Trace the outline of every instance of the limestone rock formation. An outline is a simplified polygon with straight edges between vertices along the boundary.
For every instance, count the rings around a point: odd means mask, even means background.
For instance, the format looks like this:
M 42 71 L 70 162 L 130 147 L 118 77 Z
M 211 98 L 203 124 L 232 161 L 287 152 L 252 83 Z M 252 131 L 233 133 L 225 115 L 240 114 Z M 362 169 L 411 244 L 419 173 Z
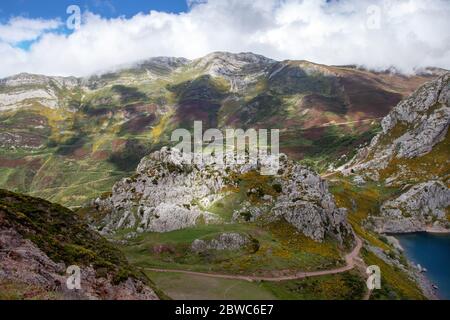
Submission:
M 372 213 L 367 222 L 372 228 L 379 232 L 409 232 L 424 231 L 430 228 L 439 229 L 448 229 L 448 213 L 450 202 L 450 198 L 448 168 L 450 161 L 448 149 L 449 139 L 450 111 L 450 73 L 446 72 L 437 79 L 424 85 L 408 98 L 398 104 L 382 121 L 382 131 L 372 141 L 369 146 L 360 150 L 353 160 L 339 169 L 344 175 L 353 176 L 353 182 L 360 184 L 367 180 L 374 180 L 389 186 L 393 186 L 406 191 L 398 197 L 385 202 L 381 206 L 378 215 Z
M 445 139 L 450 125 L 450 73 L 447 72 L 439 78 L 424 85 L 408 98 L 399 103 L 382 121 L 382 132 L 375 136 L 369 146 L 360 150 L 353 160 L 339 169 L 346 175 L 352 172 L 356 172 L 369 177 L 375 180 L 379 180 L 379 171 L 387 168 L 393 159 L 409 159 L 419 157 L 430 152 L 437 144 Z
M 249 236 L 236 233 L 222 233 L 217 237 L 213 239 L 209 240 L 204 240 L 198 239 L 194 240 L 191 246 L 191 250 L 195 252 L 203 252 L 209 250 L 240 250 L 251 244 L 251 240 Z
M 207 160 L 197 164 L 191 163 L 187 156 L 176 150 L 165 147 L 143 159 L 138 167 L 136 175 L 118 182 L 113 188 L 111 196 L 96 199 L 93 204 L 105 216 L 99 227 L 102 233 L 110 233 L 120 229 L 131 229 L 141 232 L 146 231 L 165 232 L 205 223 L 224 223 L 224 218 L 208 209 L 215 203 L 225 199 L 232 193 L 242 195 L 241 201 L 233 213 L 233 219 L 244 222 L 258 220 L 272 221 L 278 219 L 285 219 L 301 232 L 315 240 L 321 241 L 328 235 L 342 242 L 353 238 L 351 228 L 347 222 L 345 210 L 337 208 L 333 197 L 328 190 L 327 183 L 309 169 L 289 161 L 285 155 L 280 156 L 280 167 L 276 176 L 261 176 L 261 163 L 229 164 L 217 164 Z
M 380 217 L 373 216 L 370 220 L 375 230 L 381 233 L 399 233 L 425 231 L 429 228 L 433 228 L 440 227 L 445 228 L 449 226 L 446 215 L 446 208 L 450 206 L 450 190 L 445 184 L 440 181 L 428 181 L 414 186 L 393 200 L 387 201 L 380 207 Z

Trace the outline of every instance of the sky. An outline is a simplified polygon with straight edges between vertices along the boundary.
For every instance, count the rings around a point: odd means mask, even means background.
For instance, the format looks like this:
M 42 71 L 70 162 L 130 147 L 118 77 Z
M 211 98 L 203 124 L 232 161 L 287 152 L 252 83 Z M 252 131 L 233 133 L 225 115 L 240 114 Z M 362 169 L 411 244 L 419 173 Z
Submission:
M 381 70 L 393 67 L 404 73 L 412 73 L 421 68 L 432 66 L 450 69 L 450 0 L 163 0 L 39 0 L 1 0 L 0 5 L 0 78 L 23 72 L 68 76 L 83 76 L 115 69 L 119 66 L 129 65 L 156 56 L 174 56 L 195 59 L 215 51 L 244 52 L 254 52 L 277 60 L 294 59 L 334 65 L 353 64 L 372 69 Z

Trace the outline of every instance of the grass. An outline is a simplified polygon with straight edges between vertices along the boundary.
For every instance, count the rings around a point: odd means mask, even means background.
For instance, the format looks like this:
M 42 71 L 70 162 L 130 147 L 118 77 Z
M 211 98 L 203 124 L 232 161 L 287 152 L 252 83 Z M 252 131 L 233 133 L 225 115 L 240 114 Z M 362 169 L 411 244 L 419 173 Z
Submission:
M 205 209 L 209 212 L 216 214 L 222 218 L 226 222 L 231 222 L 234 210 L 238 209 L 243 199 L 242 193 L 238 192 L 232 192 L 221 199 L 215 202 Z
M 148 271 L 147 275 L 155 281 L 156 285 L 164 291 L 171 298 L 177 300 L 267 300 L 273 300 L 277 298 L 271 291 L 265 288 L 263 284 L 255 282 L 249 282 L 241 280 L 237 280 L 214 278 L 202 276 L 181 274 L 182 273 L 161 273 Z
M 353 157 L 357 150 L 359 145 L 369 142 L 380 130 L 380 126 L 377 124 L 371 125 L 369 129 L 365 130 L 358 128 L 352 128 L 349 126 L 330 126 L 325 128 L 323 134 L 318 138 L 311 140 L 304 138 L 304 132 L 302 131 L 292 133 L 294 137 L 281 144 L 281 148 L 286 147 L 291 148 L 296 145 L 304 154 L 301 160 L 302 163 L 314 169 L 318 172 L 325 172 L 331 163 L 336 167 L 341 165 Z M 341 159 L 339 158 L 343 155 L 346 155 Z
M 334 195 L 339 206 L 348 208 L 348 219 L 356 233 L 370 244 L 382 249 L 387 253 L 391 251 L 390 247 L 381 236 L 363 227 L 363 223 L 370 213 L 372 215 L 377 215 L 379 211 L 379 206 L 385 201 L 398 195 L 400 190 L 396 188 L 385 187 L 383 184 L 378 184 L 373 182 L 369 182 L 362 186 L 354 186 L 347 178 L 339 177 L 337 180 L 333 181 L 330 190 Z M 373 299 L 424 299 L 424 297 L 414 280 L 410 279 L 407 274 L 393 266 L 388 264 L 369 251 L 363 248 L 362 251 L 362 256 L 366 265 L 376 265 L 380 267 L 382 276 L 382 289 L 374 291 L 371 297 Z
M 330 182 L 330 192 L 334 195 L 337 206 L 347 208 L 348 212 L 348 219 L 353 228 L 358 235 L 365 239 L 370 243 L 383 249 L 388 250 L 390 249 L 384 242 L 380 240 L 379 236 L 373 232 L 364 228 L 363 225 L 364 220 L 370 215 L 379 215 L 379 208 L 383 202 L 397 195 L 399 191 L 397 188 L 390 188 L 374 182 L 369 182 L 362 186 L 356 186 L 347 178 L 339 177 L 338 178 Z
M 18 282 L 6 282 L 2 281 L 0 284 L 0 300 L 58 300 L 64 297 L 59 293 L 47 291 L 40 287 Z
M 78 219 L 74 212 L 60 205 L 51 203 L 41 199 L 17 194 L 0 189 L 0 214 L 5 225 L 13 228 L 25 238 L 30 240 L 46 254 L 49 258 L 58 263 L 63 262 L 67 265 L 89 265 L 93 266 L 99 277 L 108 274 L 112 277 L 114 283 L 119 283 L 131 277 L 149 283 L 148 279 L 135 268 L 129 265 L 124 255 L 104 238 L 92 230 L 85 224 Z
M 307 278 L 299 280 L 275 282 L 263 282 L 262 286 L 267 289 L 279 299 L 284 300 L 361 300 L 364 296 L 366 289 L 365 281 L 358 272 L 352 271 L 333 275 L 329 275 L 317 277 Z
M 147 271 L 148 276 L 154 280 L 157 286 L 163 290 L 172 298 L 178 300 L 203 300 L 207 299 L 222 300 L 307 300 L 311 299 L 356 300 L 362 299 L 365 292 L 365 282 L 361 276 L 355 272 L 347 272 L 340 274 L 316 277 L 299 280 L 275 282 L 259 281 L 250 282 L 241 280 L 215 278 L 198 275 L 191 275 L 179 273 L 162 273 Z
M 260 275 L 269 274 L 273 271 L 283 270 L 287 272 L 302 270 L 308 271 L 334 268 L 343 264 L 340 251 L 334 242 L 317 243 L 300 234 L 286 222 L 279 222 L 265 225 L 253 223 L 212 225 L 201 225 L 191 228 L 165 233 L 145 233 L 140 235 L 121 248 L 131 262 L 136 265 L 143 268 L 166 268 L 210 272 L 210 271 L 237 274 L 251 274 Z M 220 251 L 212 250 L 202 253 L 193 253 L 190 249 L 191 243 L 196 239 L 210 239 L 224 232 L 236 232 L 248 235 L 257 241 L 258 247 L 253 246 L 234 251 Z
M 371 296 L 371 299 L 378 300 L 388 300 L 397 299 L 402 300 L 406 299 L 421 300 L 425 299 L 425 298 L 417 284 L 404 273 L 392 266 L 388 264 L 371 252 L 362 249 L 362 255 L 367 265 L 376 265 L 380 267 L 381 275 L 381 290 L 374 290 Z

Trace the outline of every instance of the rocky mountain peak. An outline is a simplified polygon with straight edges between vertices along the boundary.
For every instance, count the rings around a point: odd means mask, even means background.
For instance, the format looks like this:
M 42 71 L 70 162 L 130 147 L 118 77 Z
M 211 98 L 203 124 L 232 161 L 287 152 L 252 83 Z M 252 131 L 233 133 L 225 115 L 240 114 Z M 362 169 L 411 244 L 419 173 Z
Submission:
M 222 77 L 229 81 L 231 86 L 231 91 L 239 91 L 256 81 L 258 77 L 265 75 L 268 71 L 269 67 L 275 63 L 275 61 L 260 55 L 249 53 L 239 53 L 237 54 L 225 52 L 214 52 L 202 58 L 193 61 L 192 66 L 193 68 L 201 70 L 202 73 L 215 77 Z
M 53 82 L 54 83 L 61 87 L 63 86 L 72 87 L 78 85 L 78 79 L 75 77 L 70 77 L 48 76 L 36 74 L 24 73 L 19 73 L 19 74 L 5 78 L 0 80 L 0 85 L 3 85 L 7 87 L 33 86 L 46 86 Z

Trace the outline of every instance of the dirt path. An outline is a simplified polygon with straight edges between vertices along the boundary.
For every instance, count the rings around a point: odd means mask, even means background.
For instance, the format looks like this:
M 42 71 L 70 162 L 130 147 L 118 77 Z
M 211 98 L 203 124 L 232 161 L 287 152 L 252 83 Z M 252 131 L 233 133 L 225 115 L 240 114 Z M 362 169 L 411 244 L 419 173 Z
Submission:
M 295 129 L 295 131 L 303 131 L 312 129 L 328 127 L 333 126 L 339 126 L 352 124 L 359 123 L 365 123 L 369 122 L 378 121 L 382 119 L 384 117 L 380 117 L 376 118 L 372 118 L 355 120 L 342 122 L 338 122 L 332 121 L 315 126 L 304 128 Z M 282 132 L 293 131 L 290 127 L 285 129 L 281 130 Z
M 276 282 L 280 281 L 301 279 L 311 277 L 319 276 L 342 273 L 350 270 L 355 267 L 356 261 L 355 261 L 359 254 L 360 250 L 362 246 L 362 240 L 356 236 L 356 245 L 354 249 L 350 253 L 345 256 L 346 265 L 342 267 L 334 269 L 317 271 L 309 272 L 296 272 L 295 274 L 283 276 L 265 276 L 267 277 L 255 276 L 235 275 L 215 273 L 198 272 L 185 270 L 170 269 L 144 268 L 147 270 L 155 272 L 184 273 L 183 274 L 204 276 L 218 278 L 239 280 L 254 281 L 272 281 Z

